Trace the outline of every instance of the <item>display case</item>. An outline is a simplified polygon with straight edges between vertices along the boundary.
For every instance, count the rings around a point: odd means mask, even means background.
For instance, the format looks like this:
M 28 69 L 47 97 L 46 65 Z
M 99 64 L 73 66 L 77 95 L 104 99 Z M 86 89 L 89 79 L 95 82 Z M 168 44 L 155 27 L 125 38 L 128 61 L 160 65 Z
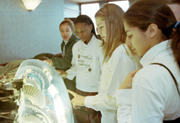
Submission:
M 62 78 L 61 77 L 58 73 L 53 67 L 42 61 L 33 59 L 29 59 L 31 60 L 26 60 L 22 62 L 17 71 L 15 75 L 15 79 L 19 80 L 21 79 L 23 80 L 23 84 L 22 88 L 20 92 L 20 98 L 18 101 L 19 108 L 18 109 L 18 116 L 16 117 L 14 122 L 21 123 L 74 123 L 73 117 L 72 108 L 67 90 Z

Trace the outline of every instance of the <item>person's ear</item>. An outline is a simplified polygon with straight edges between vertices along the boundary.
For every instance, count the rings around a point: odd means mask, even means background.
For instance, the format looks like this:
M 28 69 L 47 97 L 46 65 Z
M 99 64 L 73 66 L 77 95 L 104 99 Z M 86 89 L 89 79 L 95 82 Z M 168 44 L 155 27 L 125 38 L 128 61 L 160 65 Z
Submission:
M 90 25 L 90 31 L 91 29 L 91 32 L 93 27 L 91 23 Z
M 155 24 L 153 23 L 149 25 L 147 31 L 148 29 L 148 34 L 151 39 L 152 39 L 157 35 L 158 31 L 158 26 Z

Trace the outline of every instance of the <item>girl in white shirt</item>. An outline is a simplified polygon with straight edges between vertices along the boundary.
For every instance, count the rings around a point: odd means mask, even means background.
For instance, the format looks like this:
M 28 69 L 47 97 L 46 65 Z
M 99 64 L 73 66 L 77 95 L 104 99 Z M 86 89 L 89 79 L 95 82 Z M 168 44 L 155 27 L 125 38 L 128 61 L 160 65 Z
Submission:
M 180 117 L 180 97 L 179 93 L 180 77 L 180 28 L 180 22 L 177 22 L 173 13 L 167 5 L 161 1 L 153 0 L 139 0 L 132 5 L 127 11 L 124 16 L 124 23 L 125 29 L 127 36 L 126 40 L 126 44 L 130 46 L 138 55 L 142 57 L 140 61 L 143 66 L 143 68 L 138 71 L 133 71 L 128 75 L 117 93 L 118 117 L 118 123 L 161 123 L 164 121 L 169 121 L 171 122 L 179 117 Z M 174 80 L 170 73 L 164 66 L 166 66 L 172 73 L 175 78 Z M 159 63 L 165 65 L 154 64 L 152 63 Z M 177 85 L 175 84 L 175 79 L 177 81 Z M 179 122 L 180 120 L 173 122 Z M 172 40 L 169 39 L 172 38 Z
M 71 63 L 72 64 L 71 68 L 67 70 L 64 73 L 67 79 L 73 80 L 74 77 L 76 77 L 76 93 L 82 96 L 96 95 L 98 91 L 99 84 L 101 72 L 101 68 L 103 59 L 102 44 L 102 42 L 98 36 L 96 35 L 94 25 L 91 19 L 91 18 L 86 15 L 79 15 L 76 19 L 74 23 L 75 23 L 75 29 L 76 33 L 81 40 L 74 44 L 72 50 L 73 57 Z M 77 122 L 78 123 L 101 123 L 101 113 L 90 108 L 84 107 L 86 106 L 82 106 L 77 109 L 76 107 L 73 111 L 74 111 L 74 115 Z M 62 73 L 61 76 L 63 76 Z
M 94 96 L 88 96 L 84 97 L 71 92 L 75 97 L 72 101 L 74 107 L 83 105 L 87 107 L 92 108 L 98 111 L 101 111 L 102 115 L 101 123 L 116 123 L 117 121 L 116 114 L 117 108 L 115 100 L 115 93 L 129 72 L 138 68 L 138 65 L 130 59 L 125 48 L 127 48 L 127 46 L 121 42 L 125 42 L 125 34 L 123 25 L 123 21 L 122 17 L 124 13 L 122 9 L 118 6 L 114 4 L 105 4 L 95 15 L 96 23 L 98 30 L 99 35 L 101 36 L 104 42 L 103 43 L 103 48 L 104 58 L 103 62 L 102 71 L 98 95 Z

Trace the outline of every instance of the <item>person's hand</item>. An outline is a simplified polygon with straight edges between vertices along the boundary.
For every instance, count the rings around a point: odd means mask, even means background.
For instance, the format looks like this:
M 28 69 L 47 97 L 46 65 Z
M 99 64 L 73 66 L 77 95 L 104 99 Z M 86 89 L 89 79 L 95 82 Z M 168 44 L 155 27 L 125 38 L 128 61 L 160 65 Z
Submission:
M 71 100 L 72 106 L 73 104 L 73 108 L 78 109 L 81 107 L 79 106 L 84 106 L 84 104 L 85 96 L 83 96 L 79 95 L 74 92 L 70 90 L 67 91 L 75 97 Z
M 62 78 L 67 78 L 67 72 L 65 71 L 60 70 L 56 70 L 60 75 Z
M 63 74 L 67 74 L 67 72 L 62 70 L 58 70 L 60 69 L 56 70 L 60 75 Z
M 132 82 L 135 75 L 140 69 L 137 69 L 129 73 L 121 85 L 119 89 L 131 89 L 132 87 Z
M 47 59 L 49 60 L 42 60 L 51 66 L 53 66 L 53 63 L 51 59 Z

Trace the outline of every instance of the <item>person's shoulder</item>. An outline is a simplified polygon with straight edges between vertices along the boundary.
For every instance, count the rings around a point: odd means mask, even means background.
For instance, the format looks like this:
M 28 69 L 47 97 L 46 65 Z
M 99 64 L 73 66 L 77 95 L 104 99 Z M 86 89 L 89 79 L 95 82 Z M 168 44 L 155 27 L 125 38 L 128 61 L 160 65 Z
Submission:
M 72 37 L 69 41 L 69 44 L 72 45 L 73 45 L 78 42 L 79 42 L 80 39 L 79 39 L 74 33 Z
M 146 81 L 156 82 L 157 80 L 161 80 L 161 78 L 167 78 L 165 77 L 169 76 L 169 74 L 167 70 L 163 67 L 159 65 L 153 65 L 152 64 L 144 66 L 141 70 L 139 70 L 136 77 L 142 80 L 148 80 Z
M 71 39 L 70 37 L 71 42 L 76 42 L 80 40 L 78 36 L 74 34 L 73 33 Z
M 95 37 L 94 40 L 95 38 L 95 43 L 96 43 L 98 47 L 101 47 L 103 42 L 101 42 L 103 41 L 94 36 Z
M 156 65 L 148 65 L 146 66 L 145 66 L 136 73 L 133 79 L 133 87 L 136 88 L 143 88 L 150 91 L 154 93 L 158 93 L 163 91 L 170 87 L 172 83 L 175 84 L 172 82 L 172 78 L 166 69 L 160 66 Z
M 76 49 L 80 47 L 82 47 L 83 42 L 80 40 L 78 41 L 73 44 L 73 48 L 77 48 Z
M 113 54 L 117 54 L 122 55 L 125 53 L 126 53 L 125 46 L 124 48 L 123 44 L 122 44 L 117 47 L 116 48 L 113 53 Z

